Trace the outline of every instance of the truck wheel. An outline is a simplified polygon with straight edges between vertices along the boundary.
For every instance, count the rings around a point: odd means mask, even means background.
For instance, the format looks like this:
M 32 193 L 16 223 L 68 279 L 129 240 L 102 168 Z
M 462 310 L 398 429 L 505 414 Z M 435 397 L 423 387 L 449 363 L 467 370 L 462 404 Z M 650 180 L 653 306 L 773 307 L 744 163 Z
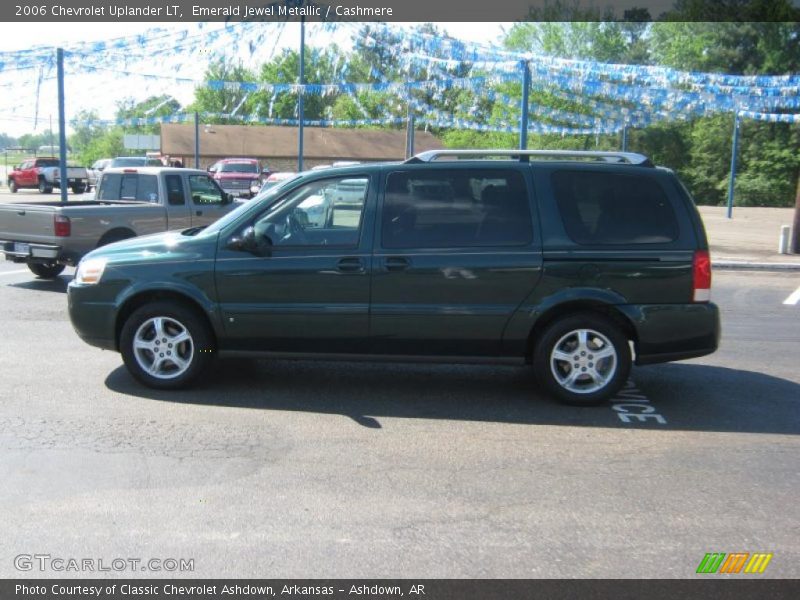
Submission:
M 215 355 L 214 340 L 209 328 L 201 316 L 196 311 L 177 302 L 161 301 L 147 304 L 134 311 L 123 326 L 120 337 L 120 351 L 127 369 L 138 381 L 149 387 L 159 389 L 178 389 L 188 387 L 206 373 Z
M 17 193 L 18 189 L 17 185 L 15 181 L 16 180 L 11 179 L 8 183 L 10 192 L 13 193 Z
M 534 371 L 537 379 L 551 395 L 564 403 L 579 406 L 589 406 L 599 404 L 613 397 L 626 381 L 631 369 L 631 353 L 627 338 L 613 322 L 602 316 L 592 313 L 577 313 L 559 319 L 547 327 L 535 345 L 533 360 Z
M 126 229 L 117 229 L 108 232 L 101 237 L 97 245 L 98 248 L 112 243 L 136 237 L 135 233 Z
M 86 186 L 85 186 L 81 184 L 77 184 L 72 186 L 72 190 L 74 194 L 83 194 L 86 190 Z
M 40 194 L 50 194 L 53 190 L 52 186 L 49 186 L 44 178 L 40 178 L 39 181 L 38 190 Z
M 54 263 L 42 263 L 28 262 L 27 264 L 29 268 L 38 278 L 45 279 L 53 279 L 59 275 L 65 268 L 65 265 L 53 262 Z

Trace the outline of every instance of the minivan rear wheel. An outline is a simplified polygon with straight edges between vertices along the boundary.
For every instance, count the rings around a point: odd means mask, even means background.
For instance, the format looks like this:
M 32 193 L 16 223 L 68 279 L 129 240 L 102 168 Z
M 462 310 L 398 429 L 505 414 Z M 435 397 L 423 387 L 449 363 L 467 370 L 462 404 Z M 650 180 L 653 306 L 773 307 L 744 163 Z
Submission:
M 533 364 L 536 377 L 549 393 L 562 402 L 573 405 L 586 406 L 599 404 L 611 398 L 624 384 L 630 372 L 632 359 L 628 340 L 617 325 L 605 317 L 592 313 L 577 313 L 557 320 L 548 326 L 537 341 L 534 350 Z
M 207 324 L 196 311 L 177 302 L 154 302 L 145 305 L 133 312 L 123 326 L 120 337 L 120 351 L 127 369 L 139 381 L 149 387 L 159 389 L 177 389 L 190 386 L 207 370 L 214 356 L 213 337 Z

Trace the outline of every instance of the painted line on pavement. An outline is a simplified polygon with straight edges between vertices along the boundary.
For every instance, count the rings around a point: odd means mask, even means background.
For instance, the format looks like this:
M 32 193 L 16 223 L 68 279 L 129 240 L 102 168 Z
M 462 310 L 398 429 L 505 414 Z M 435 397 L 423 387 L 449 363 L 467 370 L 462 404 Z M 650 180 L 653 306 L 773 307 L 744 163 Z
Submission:
M 784 300 L 783 305 L 796 305 L 800 299 L 800 287 L 798 287 L 793 293 Z
M 656 412 L 656 408 L 652 404 L 648 397 L 640 390 L 632 380 L 628 380 L 621 390 L 610 400 L 611 408 L 616 414 L 620 421 L 627 424 L 636 423 L 643 423 L 653 421 L 662 425 L 666 425 L 667 421 L 664 416 Z
M 29 273 L 31 272 L 27 269 L 23 269 L 25 270 L 18 270 L 10 271 L 0 272 L 0 276 L 9 275 L 19 274 L 24 273 Z

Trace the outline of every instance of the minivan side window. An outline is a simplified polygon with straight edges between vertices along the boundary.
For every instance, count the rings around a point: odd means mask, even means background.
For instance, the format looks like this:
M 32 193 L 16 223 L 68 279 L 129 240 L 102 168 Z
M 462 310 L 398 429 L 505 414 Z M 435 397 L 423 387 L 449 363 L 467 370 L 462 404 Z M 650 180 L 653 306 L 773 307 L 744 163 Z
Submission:
M 368 189 L 368 177 L 350 177 L 312 181 L 293 190 L 257 218 L 253 226 L 257 235 L 266 238 L 269 244 L 276 246 L 357 246 L 359 241 L 363 211 Z
M 533 232 L 528 192 L 522 174 L 515 170 L 485 169 L 415 170 L 393 172 L 388 175 L 381 220 L 382 246 L 389 249 L 416 248 L 518 246 L 529 245 L 533 238 Z
M 552 174 L 552 183 L 555 197 L 567 235 L 575 242 L 582 245 L 608 245 L 668 243 L 677 239 L 679 231 L 677 221 L 669 200 L 656 180 L 650 176 L 586 170 L 560 170 Z

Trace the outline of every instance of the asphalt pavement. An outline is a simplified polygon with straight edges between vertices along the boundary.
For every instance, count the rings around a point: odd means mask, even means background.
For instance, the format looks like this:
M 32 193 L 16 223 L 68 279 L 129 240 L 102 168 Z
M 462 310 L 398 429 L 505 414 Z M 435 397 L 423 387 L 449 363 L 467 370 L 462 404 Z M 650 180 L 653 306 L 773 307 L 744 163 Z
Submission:
M 800 375 L 797 352 L 800 336 L 800 303 L 787 303 L 800 285 L 798 274 L 716 272 L 713 295 L 723 310 L 723 345 L 715 355 L 686 362 L 635 368 L 624 396 L 605 406 L 585 409 L 561 406 L 538 393 L 528 369 L 508 367 L 293 361 L 225 361 L 205 387 L 184 392 L 158 392 L 141 387 L 125 372 L 119 355 L 89 347 L 78 339 L 67 320 L 65 290 L 72 268 L 54 281 L 35 280 L 24 266 L 0 262 L 0 512 L 5 523 L 0 541 L 0 577 L 165 576 L 155 570 L 89 573 L 17 568 L 14 557 L 30 555 L 111 561 L 117 558 L 193 559 L 193 571 L 167 573 L 179 577 L 676 577 L 692 577 L 707 552 L 771 552 L 774 556 L 762 577 L 800 577 Z

